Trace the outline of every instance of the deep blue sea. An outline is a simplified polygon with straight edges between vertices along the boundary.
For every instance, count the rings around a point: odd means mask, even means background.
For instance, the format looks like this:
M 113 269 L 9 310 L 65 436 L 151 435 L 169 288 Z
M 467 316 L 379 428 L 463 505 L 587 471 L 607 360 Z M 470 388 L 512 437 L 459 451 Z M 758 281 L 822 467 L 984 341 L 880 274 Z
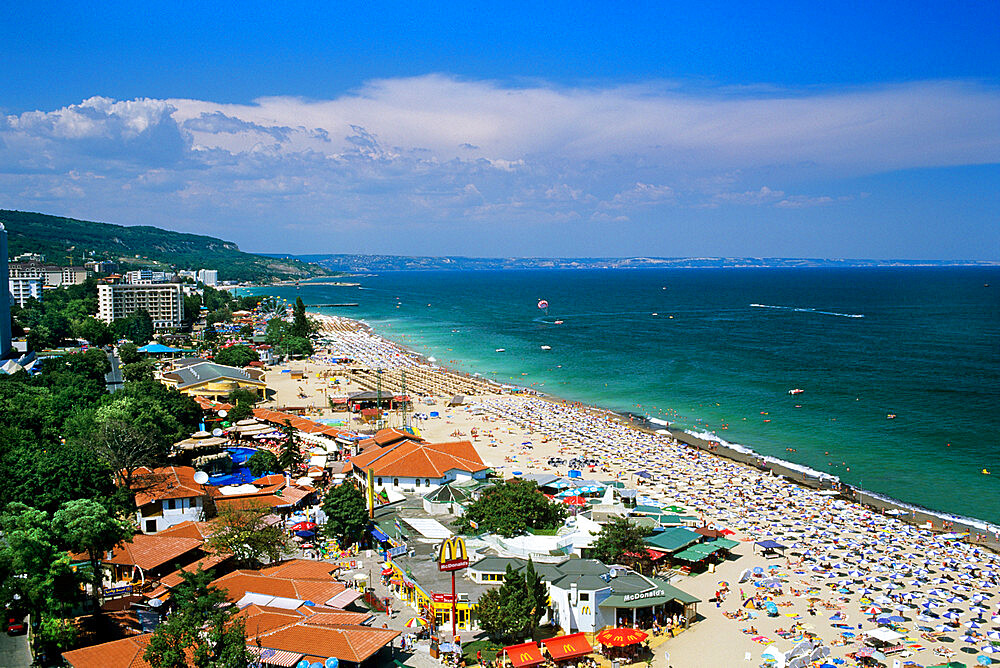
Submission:
M 715 269 L 455 272 L 398 272 L 358 278 L 361 288 L 303 285 L 257 291 L 311 303 L 358 302 L 358 308 L 318 309 L 365 320 L 378 332 L 444 364 L 577 401 L 663 419 L 694 432 L 711 431 L 730 442 L 840 476 L 845 482 L 930 508 L 1000 523 L 1000 268 L 893 269 Z M 546 299 L 547 313 L 536 305 Z

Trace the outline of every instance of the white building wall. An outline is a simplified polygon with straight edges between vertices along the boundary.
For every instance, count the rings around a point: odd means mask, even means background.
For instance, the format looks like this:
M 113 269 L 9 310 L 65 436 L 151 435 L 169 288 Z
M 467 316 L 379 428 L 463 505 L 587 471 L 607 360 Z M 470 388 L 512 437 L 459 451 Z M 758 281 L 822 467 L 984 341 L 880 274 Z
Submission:
M 180 284 L 172 283 L 144 285 L 139 284 L 98 285 L 98 317 L 106 322 L 125 317 L 140 309 L 145 309 L 151 315 L 155 329 L 179 328 L 183 319 L 183 295 Z
M 12 277 L 8 279 L 9 290 L 13 302 L 23 307 L 28 300 L 33 298 L 41 300 L 42 296 L 42 289 L 43 281 L 39 278 L 14 278 Z
M 157 517 L 143 517 L 140 510 L 136 515 L 139 527 L 142 532 L 147 534 L 156 533 L 186 521 L 199 521 L 202 517 L 202 497 L 187 497 L 173 500 L 176 507 L 169 509 L 169 500 L 160 501 L 162 508 L 162 515 Z M 155 529 L 148 525 L 149 521 L 155 521 Z

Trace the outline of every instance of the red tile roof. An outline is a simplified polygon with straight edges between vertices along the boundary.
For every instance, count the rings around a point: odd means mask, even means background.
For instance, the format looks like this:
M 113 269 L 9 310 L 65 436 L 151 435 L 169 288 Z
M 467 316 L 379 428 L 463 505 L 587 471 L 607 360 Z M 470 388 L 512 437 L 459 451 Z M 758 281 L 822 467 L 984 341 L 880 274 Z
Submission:
M 264 575 L 297 579 L 312 579 L 332 581 L 335 568 L 332 564 L 317 561 L 302 559 L 293 559 L 279 564 L 261 569 L 259 573 Z
M 253 642 L 259 641 L 261 646 L 281 650 L 302 652 L 319 660 L 328 657 L 335 657 L 343 661 L 362 662 L 398 637 L 401 632 L 388 629 L 373 629 L 365 626 L 345 625 L 333 627 L 309 623 L 308 619 L 296 625 L 261 634 Z M 248 642 L 250 632 L 248 627 Z
M 200 547 L 204 542 L 200 539 L 155 535 L 137 534 L 132 537 L 132 542 L 124 544 L 113 551 L 111 559 L 104 559 L 104 563 L 118 564 L 124 566 L 138 566 L 145 570 L 152 569 L 178 558 L 187 553 Z
M 434 444 L 412 440 L 404 440 L 380 449 L 372 448 L 351 459 L 352 468 L 364 471 L 371 467 L 377 476 L 395 476 L 441 478 L 449 471 L 456 470 L 472 473 L 482 471 L 487 468 L 470 442 L 466 441 Z
M 160 531 L 155 535 L 189 538 L 196 538 L 206 540 L 214 533 L 214 526 L 212 522 L 194 521 L 188 521 L 182 522 Z
M 196 497 L 214 493 L 214 488 L 200 485 L 194 481 L 195 468 L 187 466 L 172 466 L 152 469 L 144 467 L 137 469 L 133 476 L 132 489 L 135 493 L 136 505 L 141 506 L 159 500 Z
M 352 433 L 335 427 L 310 420 L 293 414 L 262 408 L 256 408 L 253 415 L 258 419 L 272 424 L 276 426 L 284 426 L 287 421 L 295 428 L 305 433 L 325 435 L 332 438 L 340 435 L 353 436 Z
M 239 601 L 248 592 L 295 599 L 304 601 L 310 600 L 318 604 L 322 604 L 346 588 L 344 584 L 332 580 L 326 581 L 314 579 L 301 579 L 272 576 L 249 570 L 238 570 L 217 579 L 212 584 L 227 592 L 227 597 L 234 603 Z
M 142 657 L 152 634 L 143 634 L 136 636 L 65 652 L 61 655 L 67 663 L 74 668 L 152 668 Z

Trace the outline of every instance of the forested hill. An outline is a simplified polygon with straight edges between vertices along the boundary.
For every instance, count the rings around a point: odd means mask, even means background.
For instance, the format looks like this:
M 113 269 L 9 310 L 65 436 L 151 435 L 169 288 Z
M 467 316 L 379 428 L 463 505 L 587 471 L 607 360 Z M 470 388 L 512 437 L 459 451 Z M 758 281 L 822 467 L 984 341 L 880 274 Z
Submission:
M 123 264 L 122 268 L 185 269 L 218 269 L 220 280 L 255 281 L 260 282 L 330 274 L 326 268 L 298 260 L 263 256 L 242 252 L 235 243 L 208 236 L 175 232 L 149 226 L 128 226 L 79 220 L 43 214 L 0 209 L 0 220 L 7 229 L 10 257 L 30 251 L 44 255 L 47 263 L 60 265 L 79 264 L 90 259 L 112 260 Z

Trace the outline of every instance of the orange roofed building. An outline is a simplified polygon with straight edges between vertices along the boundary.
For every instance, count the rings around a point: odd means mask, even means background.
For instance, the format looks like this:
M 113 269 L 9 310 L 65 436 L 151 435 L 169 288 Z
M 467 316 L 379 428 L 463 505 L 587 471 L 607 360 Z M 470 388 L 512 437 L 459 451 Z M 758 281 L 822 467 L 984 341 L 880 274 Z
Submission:
M 187 466 L 170 466 L 151 469 L 143 467 L 137 470 L 133 476 L 132 487 L 137 508 L 137 522 L 140 530 L 147 534 L 155 533 L 187 521 L 198 521 L 203 517 L 204 498 L 215 494 L 215 488 L 200 485 L 194 481 L 195 468 Z
M 370 668 L 391 663 L 391 643 L 401 632 L 387 629 L 375 629 L 361 624 L 369 615 L 362 613 L 330 612 L 308 608 L 292 610 L 250 604 L 236 615 L 245 623 L 248 652 L 259 660 L 261 666 L 292 668 L 304 660 L 308 663 L 324 662 L 333 656 L 345 668 Z M 152 633 L 65 652 L 62 659 L 73 668 L 151 668 L 143 656 Z
M 389 489 L 398 492 L 423 494 L 449 482 L 485 478 L 489 471 L 470 441 L 462 441 L 443 443 L 429 443 L 412 435 L 394 430 L 382 430 L 366 443 L 363 451 L 351 459 L 352 473 L 363 489 L 367 489 L 367 471 L 372 468 L 375 490 Z

